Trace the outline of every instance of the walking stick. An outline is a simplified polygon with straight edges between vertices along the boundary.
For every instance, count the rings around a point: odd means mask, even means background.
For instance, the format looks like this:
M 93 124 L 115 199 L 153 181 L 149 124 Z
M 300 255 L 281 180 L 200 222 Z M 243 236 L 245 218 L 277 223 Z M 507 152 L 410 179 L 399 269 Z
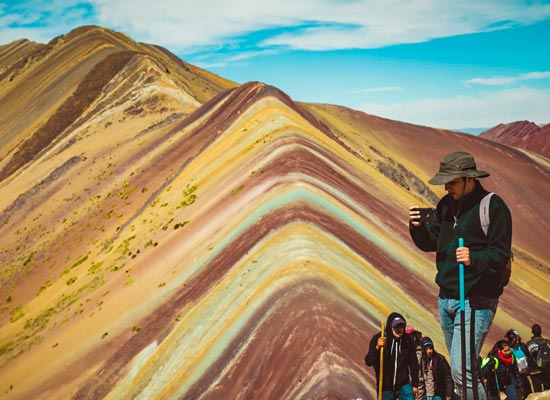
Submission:
M 383 362 L 384 356 L 383 358 L 384 352 L 384 346 L 380 346 L 380 366 L 379 379 L 378 400 L 382 400 L 383 375 Z M 385 330 L 385 325 L 383 321 L 381 323 L 381 337 L 384 338 Z
M 459 262 L 459 280 L 460 302 L 460 316 L 461 338 L 461 355 L 462 377 L 462 400 L 467 398 L 466 366 L 466 346 L 465 339 L 466 335 L 465 328 L 465 307 L 464 268 L 464 264 Z M 458 246 L 463 248 L 464 244 L 464 239 L 459 237 L 458 242 Z

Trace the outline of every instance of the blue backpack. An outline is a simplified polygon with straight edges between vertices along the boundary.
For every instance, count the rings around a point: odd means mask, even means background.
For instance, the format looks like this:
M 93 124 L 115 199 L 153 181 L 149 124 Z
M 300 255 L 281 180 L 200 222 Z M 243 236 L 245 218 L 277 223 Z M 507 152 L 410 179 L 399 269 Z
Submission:
M 518 348 L 512 348 L 512 350 L 519 371 L 521 375 L 528 373 L 529 370 L 527 357 L 523 350 L 522 350 L 520 346 L 516 347 Z

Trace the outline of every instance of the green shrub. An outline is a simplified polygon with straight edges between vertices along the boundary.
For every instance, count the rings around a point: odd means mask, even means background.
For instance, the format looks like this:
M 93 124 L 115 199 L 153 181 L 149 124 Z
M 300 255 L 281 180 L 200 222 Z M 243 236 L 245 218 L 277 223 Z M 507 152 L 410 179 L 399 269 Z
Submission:
M 10 322 L 13 323 L 22 318 L 25 314 L 23 309 L 21 306 L 17 306 L 16 308 L 11 311 L 10 316 Z

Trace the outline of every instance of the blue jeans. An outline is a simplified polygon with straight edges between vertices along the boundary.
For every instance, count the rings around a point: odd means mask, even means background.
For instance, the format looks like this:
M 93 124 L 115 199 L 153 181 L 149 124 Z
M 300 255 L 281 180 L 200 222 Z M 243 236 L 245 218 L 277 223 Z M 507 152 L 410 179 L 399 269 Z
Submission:
M 456 390 L 461 398 L 473 399 L 472 380 L 472 372 L 470 348 L 471 348 L 470 341 L 471 311 L 469 299 L 465 300 L 465 332 L 466 354 L 466 378 L 467 392 L 466 396 L 462 396 L 462 377 L 461 343 L 460 300 L 456 299 L 448 299 L 438 298 L 438 307 L 440 322 L 450 359 L 451 371 Z M 494 317 L 498 304 L 498 298 L 491 302 L 488 309 L 475 310 L 474 338 L 475 346 L 475 359 L 477 359 Z M 479 400 L 486 400 L 486 394 L 478 376 L 477 384 Z M 473 368 L 477 368 L 476 364 Z
M 395 392 L 393 391 L 384 390 L 382 393 L 382 399 L 385 400 L 393 400 L 397 398 L 400 400 L 414 400 L 414 395 L 411 384 L 407 384 L 399 388 L 401 389 Z

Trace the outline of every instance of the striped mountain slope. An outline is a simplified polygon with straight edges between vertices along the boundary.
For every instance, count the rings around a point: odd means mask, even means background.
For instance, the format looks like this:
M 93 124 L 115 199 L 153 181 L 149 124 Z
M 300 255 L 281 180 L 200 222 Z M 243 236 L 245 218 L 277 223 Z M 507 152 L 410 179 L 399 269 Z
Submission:
M 547 159 L 536 160 L 515 149 L 471 136 L 387 120 L 338 106 L 298 103 L 276 88 L 256 81 L 238 85 L 175 59 L 167 50 L 134 42 L 124 35 L 89 26 L 42 47 L 24 41 L 1 46 L 0 64 L 14 79 L 0 83 L 0 103 L 13 105 L 8 114 L 0 116 L 1 169 L 0 194 L 0 394 L 7 399 L 120 399 L 375 398 L 375 377 L 363 360 L 370 339 L 390 311 L 399 310 L 413 326 L 431 336 L 442 351 L 444 347 L 436 313 L 433 255 L 419 252 L 408 237 L 407 209 L 410 204 L 432 205 L 442 193 L 426 184 L 443 154 L 456 149 L 471 151 L 491 176 L 483 183 L 508 201 L 514 217 L 514 275 L 504 294 L 489 341 L 497 339 L 511 326 L 522 332 L 549 311 L 548 215 L 540 212 L 549 195 Z M 38 48 L 47 54 L 33 61 L 14 66 Z M 42 72 L 50 78 L 38 86 Z

